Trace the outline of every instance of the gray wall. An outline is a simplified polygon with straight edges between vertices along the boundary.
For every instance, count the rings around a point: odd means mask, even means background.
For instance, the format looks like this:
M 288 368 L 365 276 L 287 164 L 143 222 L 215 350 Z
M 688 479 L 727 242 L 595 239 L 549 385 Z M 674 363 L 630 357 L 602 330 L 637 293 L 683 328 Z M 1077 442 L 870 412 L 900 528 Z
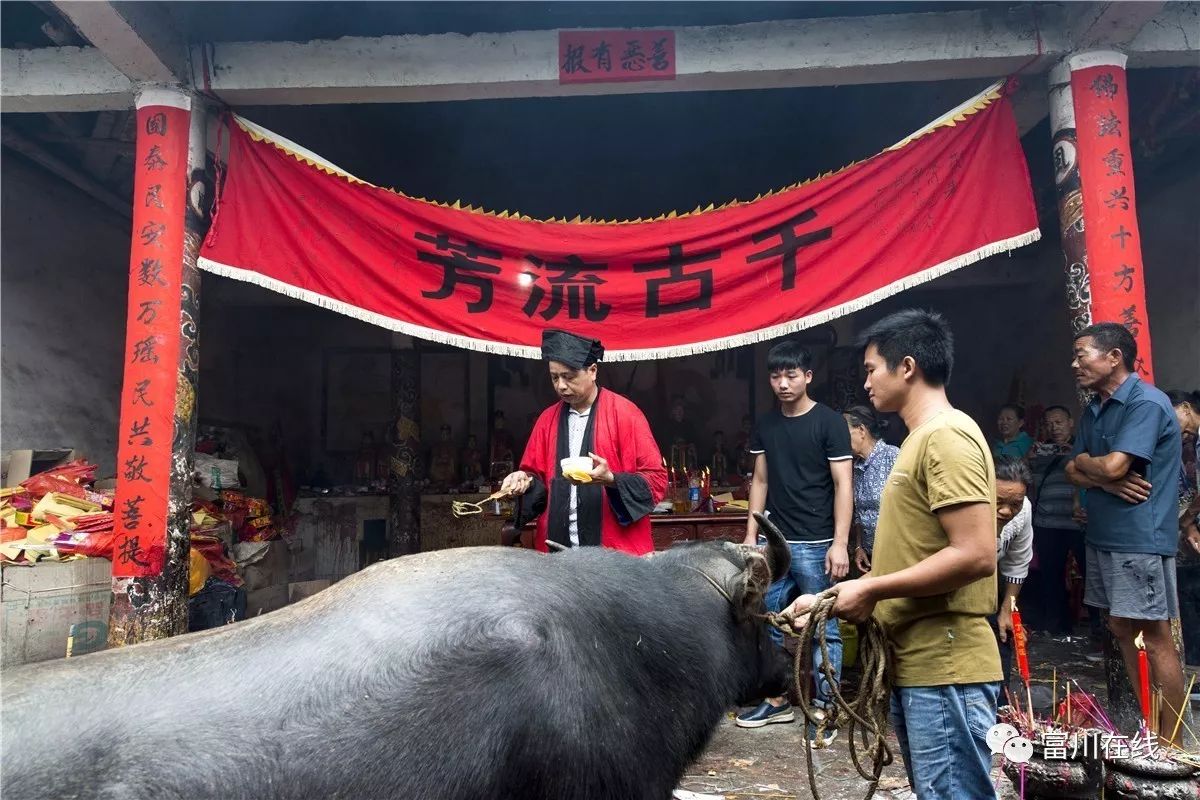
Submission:
M 3 217 L 0 233 L 0 265 L 3 280 L 0 301 L 0 393 L 4 402 L 0 416 L 0 438 L 4 449 L 76 448 L 99 464 L 101 477 L 114 474 L 122 365 L 130 234 L 130 223 L 69 185 L 5 150 L 0 161 Z

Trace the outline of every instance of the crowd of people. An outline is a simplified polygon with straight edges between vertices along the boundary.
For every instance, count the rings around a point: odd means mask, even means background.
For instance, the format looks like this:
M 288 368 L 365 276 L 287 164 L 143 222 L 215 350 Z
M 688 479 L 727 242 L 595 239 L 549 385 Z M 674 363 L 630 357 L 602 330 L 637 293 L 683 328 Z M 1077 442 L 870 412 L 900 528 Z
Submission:
M 1200 534 L 1197 530 L 1197 433 L 1200 426 L 1200 393 L 1161 392 L 1136 376 L 1136 341 L 1121 324 L 1094 324 L 1076 337 L 1071 365 L 1080 387 L 1094 394 L 1078 421 L 1067 406 L 1051 405 L 1030 421 L 1021 404 L 1004 404 L 996 417 L 997 438 L 989 445 L 975 421 L 952 407 L 945 394 L 954 359 L 951 332 L 940 315 L 906 310 L 869 328 L 862 341 L 871 404 L 844 410 L 845 429 L 832 423 L 833 412 L 807 396 L 812 357 L 788 341 L 770 350 L 767 367 L 780 406 L 759 419 L 750 451 L 757 457 L 749 508 L 766 511 L 791 541 L 795 567 L 772 588 L 767 605 L 780 611 L 797 592 L 789 611 L 803 615 L 815 595 L 838 583 L 837 613 L 852 623 L 872 614 L 884 623 L 895 651 L 896 681 L 892 713 L 912 785 L 919 797 L 990 796 L 990 754 L 980 732 L 990 728 L 1013 669 L 1013 611 L 1020 596 L 1027 628 L 1058 636 L 1080 633 L 1098 660 L 1103 623 L 1113 632 L 1131 676 L 1137 676 L 1134 636 L 1143 635 L 1154 682 L 1163 691 L 1163 731 L 1185 702 L 1182 665 L 1171 638 L 1169 619 L 1182 616 L 1189 664 L 1200 664 Z M 813 648 L 813 720 L 832 711 L 824 675 L 841 675 L 842 641 L 832 623 L 826 632 L 826 649 Z M 736 718 L 738 726 L 756 728 L 797 718 L 786 698 L 768 698 Z M 884 412 L 897 412 L 909 431 L 900 448 L 884 441 Z M 837 737 L 836 720 L 806 726 L 809 744 L 822 747 Z M 749 522 L 746 543 L 757 541 L 756 524 Z M 844 495 L 848 461 L 851 480 L 849 503 Z
M 748 508 L 765 513 L 790 542 L 791 569 L 776 578 L 766 598 L 769 609 L 803 619 L 817 595 L 837 585 L 834 614 L 851 625 L 874 616 L 887 634 L 894 668 L 891 716 L 913 791 L 919 798 L 994 797 L 990 751 L 983 735 L 995 722 L 1011 670 L 1014 608 L 1020 597 L 1028 627 L 1059 636 L 1109 626 L 1132 677 L 1138 675 L 1134 636 L 1142 634 L 1153 682 L 1162 691 L 1163 732 L 1186 701 L 1181 661 L 1171 637 L 1170 619 L 1182 616 L 1188 663 L 1200 663 L 1200 534 L 1197 528 L 1197 463 L 1200 393 L 1160 391 L 1136 375 L 1137 343 L 1126 328 L 1116 323 L 1097 323 L 1077 333 L 1070 364 L 1078 385 L 1093 397 L 1077 418 L 1065 405 L 1047 407 L 1032 426 L 1018 403 L 1001 407 L 992 444 L 972 417 L 953 407 L 946 395 L 954 364 L 953 335 L 943 316 L 910 308 L 872 324 L 860 339 L 869 403 L 838 412 L 810 398 L 812 355 L 798 343 L 785 341 L 770 349 L 766 366 L 778 405 L 756 421 L 748 448 L 754 462 Z M 537 544 L 542 550 L 597 544 L 641 554 L 652 550 L 647 517 L 666 483 L 660 457 L 640 409 L 596 382 L 601 343 L 558 331 L 547 331 L 542 347 L 560 402 L 544 411 L 518 470 L 505 479 L 504 489 L 525 498 L 526 514 L 540 517 Z M 824 631 L 825 647 L 813 647 L 813 708 L 803 715 L 809 746 L 827 747 L 838 735 L 831 681 L 842 680 L 842 627 L 830 620 Z M 736 717 L 737 725 L 750 729 L 797 720 L 789 697 L 769 697 Z M 897 414 L 908 431 L 899 448 L 884 441 L 884 418 Z M 581 457 L 593 465 L 587 476 L 559 474 L 560 459 Z M 745 544 L 762 543 L 753 513 L 747 521 Z

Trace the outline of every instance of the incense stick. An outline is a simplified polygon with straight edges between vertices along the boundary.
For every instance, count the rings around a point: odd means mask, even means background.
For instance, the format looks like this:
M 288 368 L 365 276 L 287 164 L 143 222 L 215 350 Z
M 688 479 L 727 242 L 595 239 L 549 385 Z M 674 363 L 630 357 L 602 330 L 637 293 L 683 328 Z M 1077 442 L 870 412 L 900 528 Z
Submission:
M 1057 724 L 1058 718 L 1057 689 L 1057 669 L 1055 665 L 1052 674 L 1052 697 L 1051 714 L 1053 722 Z
M 1184 701 L 1177 713 L 1177 718 L 1169 740 L 1174 742 L 1178 733 L 1180 725 L 1182 722 L 1185 710 L 1188 705 L 1191 693 L 1196 681 L 1196 673 L 1192 673 L 1187 689 L 1184 695 Z
M 1027 680 L 1025 684 L 1027 699 L 1027 706 L 1029 717 L 1029 728 L 1031 736 L 1036 732 L 1036 724 L 1034 716 L 1034 709 L 1032 704 L 1030 683 Z

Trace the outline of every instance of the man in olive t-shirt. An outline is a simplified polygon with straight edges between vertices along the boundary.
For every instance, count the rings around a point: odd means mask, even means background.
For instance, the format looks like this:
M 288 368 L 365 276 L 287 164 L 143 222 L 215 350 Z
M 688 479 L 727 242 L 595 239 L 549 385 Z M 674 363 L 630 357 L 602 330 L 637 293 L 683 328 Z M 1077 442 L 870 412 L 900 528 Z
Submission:
M 995 487 L 994 466 L 986 439 L 971 419 L 951 406 L 945 392 L 953 364 L 953 342 L 949 326 L 939 314 L 907 309 L 877 322 L 862 335 L 867 391 L 876 410 L 900 413 L 909 431 L 883 493 L 870 574 L 838 585 L 835 614 L 854 623 L 875 615 L 895 649 L 895 683 L 891 703 L 892 719 L 913 791 L 920 800 L 996 798 L 986 733 L 995 722 L 1001 675 L 998 647 L 986 619 L 996 605 Z M 811 595 L 798 599 L 788 611 L 802 616 L 812 604 Z
M 950 408 L 939 412 L 908 434 L 883 492 L 871 576 L 886 576 L 917 564 L 950 544 L 936 512 L 963 503 L 984 503 L 995 514 L 994 466 L 990 449 L 977 424 L 963 412 Z M 981 683 L 1001 680 L 998 647 L 986 617 L 996 611 L 996 577 L 982 577 L 952 591 L 927 597 L 898 597 L 879 601 L 873 616 L 883 625 L 895 650 L 895 685 L 902 687 Z

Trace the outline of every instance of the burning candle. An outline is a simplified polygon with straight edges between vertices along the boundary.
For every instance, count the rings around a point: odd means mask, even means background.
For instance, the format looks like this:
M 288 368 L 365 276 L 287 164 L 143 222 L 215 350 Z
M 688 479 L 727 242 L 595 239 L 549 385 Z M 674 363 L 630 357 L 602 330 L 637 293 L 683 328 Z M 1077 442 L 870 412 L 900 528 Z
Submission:
M 1139 631 L 1134 641 L 1138 656 L 1139 695 L 1144 721 L 1148 730 L 1152 730 L 1151 723 L 1151 702 L 1150 675 L 1147 654 L 1144 643 L 1143 632 Z

